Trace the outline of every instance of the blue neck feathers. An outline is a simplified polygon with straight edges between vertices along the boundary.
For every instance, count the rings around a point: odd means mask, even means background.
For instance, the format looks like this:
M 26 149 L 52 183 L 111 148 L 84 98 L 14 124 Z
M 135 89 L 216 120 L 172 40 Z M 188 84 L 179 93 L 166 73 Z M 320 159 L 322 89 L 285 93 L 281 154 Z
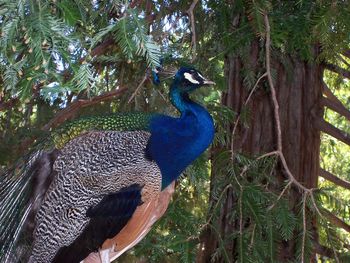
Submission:
M 211 143 L 214 135 L 214 128 L 213 121 L 206 109 L 191 100 L 186 92 L 180 92 L 175 83 L 171 86 L 170 94 L 170 98 L 173 105 L 178 109 L 182 116 L 178 118 L 162 115 L 155 116 L 151 121 L 150 126 L 151 136 L 147 148 L 147 154 L 151 159 L 155 161 L 160 168 L 162 175 L 162 189 L 169 185 L 172 181 L 176 180 L 189 164 L 191 164 L 200 154 L 204 152 Z
M 194 103 L 191 101 L 190 100 L 187 93 L 182 93 L 176 88 L 175 84 L 173 84 L 170 89 L 170 98 L 171 102 L 178 111 L 182 114 L 187 110 L 188 110 L 190 105 Z

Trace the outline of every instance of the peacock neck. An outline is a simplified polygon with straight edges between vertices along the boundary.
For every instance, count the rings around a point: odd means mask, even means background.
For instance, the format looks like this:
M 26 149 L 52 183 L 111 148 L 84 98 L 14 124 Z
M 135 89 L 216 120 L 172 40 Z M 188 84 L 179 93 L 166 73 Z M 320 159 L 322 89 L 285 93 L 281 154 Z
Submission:
M 171 87 L 170 94 L 170 98 L 173 105 L 178 109 L 181 114 L 180 118 L 175 118 L 168 116 L 159 116 L 154 118 L 151 124 L 151 137 L 147 149 L 148 156 L 158 164 L 162 173 L 162 190 L 173 181 L 177 179 L 187 166 L 191 163 L 209 146 L 213 139 L 214 133 L 214 129 L 213 120 L 205 108 L 191 100 L 187 93 L 182 93 L 175 87 Z
M 188 105 L 193 103 L 189 98 L 188 94 L 183 92 L 180 92 L 180 91 L 177 87 L 175 82 L 171 87 L 169 96 L 172 104 L 181 114 L 182 115 L 188 110 L 190 105 Z

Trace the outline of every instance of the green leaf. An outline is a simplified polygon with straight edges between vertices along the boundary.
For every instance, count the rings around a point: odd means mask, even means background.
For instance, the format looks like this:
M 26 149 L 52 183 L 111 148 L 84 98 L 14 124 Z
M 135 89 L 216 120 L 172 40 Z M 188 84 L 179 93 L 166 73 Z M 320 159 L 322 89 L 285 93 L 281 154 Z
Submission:
M 126 15 L 118 21 L 116 25 L 116 29 L 114 37 L 120 46 L 125 56 L 129 59 L 133 59 L 135 55 L 145 57 L 149 66 L 154 67 L 159 66 L 161 53 L 160 48 L 153 40 L 151 36 L 146 33 L 145 24 L 144 19 L 140 18 L 137 14 L 135 10 L 128 10 Z
M 70 92 L 71 88 L 63 86 L 58 85 L 54 85 L 52 86 L 47 86 L 43 87 L 40 91 L 40 95 L 46 100 L 51 100 L 55 97 L 62 95 L 65 95 L 69 90 Z
M 130 32 L 133 32 L 131 23 L 127 17 L 124 17 L 118 21 L 116 29 L 115 38 L 118 43 L 120 46 L 124 55 L 129 59 L 133 59 L 133 54 L 136 50 L 135 42 L 134 44 L 132 41 L 132 37 Z
M 116 28 L 116 24 L 111 24 L 106 27 L 101 29 L 93 38 L 91 41 L 90 46 L 90 48 L 93 48 L 96 44 L 102 40 L 104 36 L 105 36 L 109 33 L 115 30 Z
M 276 205 L 276 207 L 274 211 L 274 216 L 279 230 L 281 235 L 284 240 L 289 240 L 294 237 L 293 236 L 294 231 L 296 226 L 296 219 L 294 215 L 290 210 L 286 201 L 282 200 Z
M 93 73 L 91 69 L 91 65 L 87 63 L 83 64 L 82 64 L 72 80 L 72 82 L 74 85 L 74 90 L 76 90 L 78 92 L 86 90 L 91 90 L 94 83 Z
M 74 1 L 69 1 L 65 0 L 63 1 L 59 1 L 57 4 L 57 6 L 61 9 L 64 20 L 68 25 L 73 26 L 81 20 L 80 11 L 78 7 Z

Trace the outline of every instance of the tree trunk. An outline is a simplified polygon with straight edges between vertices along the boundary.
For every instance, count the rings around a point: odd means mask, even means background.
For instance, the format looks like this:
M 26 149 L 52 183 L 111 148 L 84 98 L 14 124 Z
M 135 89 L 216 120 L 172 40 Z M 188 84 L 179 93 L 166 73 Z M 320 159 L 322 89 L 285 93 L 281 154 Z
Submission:
M 322 69 L 317 63 L 304 61 L 300 58 L 289 55 L 280 56 L 274 54 L 272 68 L 279 107 L 282 135 L 283 152 L 289 167 L 295 178 L 307 188 L 317 187 L 318 176 L 319 172 L 320 133 L 313 124 L 315 118 L 322 118 L 323 113 L 322 102 Z M 248 62 L 237 56 L 230 56 L 226 58 L 225 63 L 226 70 L 225 74 L 228 85 L 227 91 L 222 95 L 222 104 L 231 108 L 239 114 L 247 110 L 250 116 L 244 125 L 240 120 L 234 135 L 233 153 L 241 153 L 253 157 L 277 150 L 276 122 L 274 118 L 273 107 L 270 91 L 266 78 L 261 80 L 247 105 L 243 106 L 250 92 L 244 84 L 242 75 L 244 65 L 249 64 L 254 72 L 265 72 L 265 66 L 259 64 L 258 59 L 260 53 L 264 51 L 257 41 L 252 43 Z M 226 199 L 220 213 L 219 222 L 210 222 L 220 226 L 220 236 L 209 227 L 202 233 L 200 251 L 197 258 L 197 262 L 226 262 L 228 257 L 213 257 L 219 243 L 219 237 L 223 240 L 228 236 L 239 232 L 237 223 L 228 220 L 226 216 L 227 211 L 238 210 L 237 200 L 233 200 L 230 188 L 225 194 Z M 296 240 L 278 244 L 279 249 L 278 262 L 296 261 Z M 279 191 L 283 188 L 283 183 L 287 178 L 281 164 L 277 164 L 273 175 L 280 186 Z M 225 244 L 226 251 L 231 262 L 237 261 L 236 241 L 234 238 L 230 244 Z M 301 199 L 301 194 L 296 188 L 287 194 L 293 210 Z M 214 160 L 211 181 L 211 192 L 215 184 L 219 179 L 216 173 L 216 164 Z M 211 207 L 215 206 L 216 200 L 211 193 L 210 200 Z M 309 220 L 312 230 L 316 229 L 315 220 Z M 314 47 L 314 57 L 317 57 L 318 49 Z M 233 124 L 227 132 L 232 133 Z M 215 160 L 215 150 L 212 156 Z

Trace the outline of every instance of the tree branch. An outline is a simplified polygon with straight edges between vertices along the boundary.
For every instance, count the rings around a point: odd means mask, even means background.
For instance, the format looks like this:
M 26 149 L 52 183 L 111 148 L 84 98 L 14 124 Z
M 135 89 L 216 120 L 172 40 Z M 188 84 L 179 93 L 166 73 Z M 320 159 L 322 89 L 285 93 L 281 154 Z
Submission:
M 341 228 L 350 233 L 350 225 L 345 222 L 341 219 L 339 218 L 329 211 L 323 208 L 321 211 L 322 211 L 322 215 L 326 217 L 329 222 L 338 227 Z
M 347 133 L 335 127 L 323 119 L 315 119 L 315 124 L 317 128 L 321 131 L 326 133 L 339 140 L 343 142 L 348 145 L 350 145 L 350 134 Z
M 316 241 L 314 239 L 312 242 L 314 250 L 317 254 L 330 258 L 334 258 L 334 253 L 333 249 L 322 245 Z
M 234 135 L 236 130 L 238 126 L 239 120 L 240 122 L 241 113 L 239 113 L 233 127 L 231 135 L 231 158 L 233 161 L 234 153 L 234 149 L 233 151 L 234 145 Z M 244 106 L 246 106 L 247 105 L 249 101 L 256 89 L 259 83 L 263 78 L 267 76 L 267 75 L 266 71 L 262 76 L 259 77 L 254 86 L 250 92 L 247 99 L 246 100 L 243 105 Z
M 333 93 L 326 84 L 326 83 L 323 82 L 323 92 L 327 97 L 327 99 L 324 98 L 322 101 L 323 105 L 335 111 L 344 116 L 349 120 L 350 120 L 350 112 L 344 105 Z
M 326 95 L 328 99 L 332 100 L 333 102 L 342 104 L 339 100 L 333 93 L 329 88 L 325 82 L 323 80 L 322 85 L 324 95 Z
M 341 54 L 343 55 L 349 58 L 350 58 L 350 49 L 346 50 Z
M 43 131 L 47 131 L 61 124 L 65 121 L 73 117 L 80 109 L 81 108 L 91 106 L 99 103 L 103 101 L 107 101 L 112 99 L 115 97 L 119 96 L 124 93 L 127 89 L 125 88 L 119 88 L 121 89 L 116 89 L 111 91 L 95 97 L 89 100 L 80 100 L 76 101 L 71 104 L 66 108 L 60 111 L 56 114 L 54 118 L 53 118 L 44 126 L 42 128 Z
M 196 33 L 195 26 L 194 9 L 198 2 L 198 0 L 193 0 L 193 1 L 190 7 L 187 11 L 188 16 L 189 15 L 191 27 L 192 39 L 191 38 L 192 52 L 192 57 L 191 62 L 193 62 L 196 58 Z
M 90 53 L 91 57 L 98 56 L 99 56 L 105 53 L 111 45 L 112 45 L 116 42 L 111 38 L 108 38 L 93 49 Z M 0 101 L 0 111 L 3 111 L 12 107 L 20 100 L 16 97 L 12 98 L 7 101 Z M 65 71 L 61 74 L 67 82 L 72 76 L 69 72 L 70 71 Z M 44 84 L 38 83 L 40 84 L 36 85 L 35 89 L 39 89 Z M 81 63 L 87 58 L 85 57 L 80 60 L 80 64 Z
M 347 181 L 342 179 L 327 171 L 323 169 L 320 169 L 320 176 L 329 181 L 337 185 L 350 190 L 350 182 Z
M 0 101 L 0 111 L 3 111 L 13 107 L 19 100 L 17 99 L 19 98 L 11 98 L 10 100 L 6 101 Z
M 342 57 L 344 56 L 339 55 L 336 57 L 340 60 L 342 60 L 340 61 L 348 67 L 346 68 L 350 68 L 350 63 L 346 61 L 347 60 Z
M 140 89 L 144 84 L 148 78 L 148 76 L 147 71 L 142 80 L 137 87 L 133 93 L 130 97 L 128 101 L 128 104 L 132 101 L 137 94 Z
M 290 181 L 299 189 L 303 191 L 312 195 L 312 190 L 304 186 L 297 180 L 296 180 L 294 176 L 290 170 L 284 155 L 282 145 L 282 138 L 281 125 L 279 111 L 279 106 L 278 102 L 275 88 L 273 82 L 271 70 L 271 62 L 270 47 L 271 43 L 270 34 L 270 26 L 268 16 L 266 13 L 264 16 L 264 21 L 266 29 L 266 42 L 265 46 L 266 52 L 265 51 L 266 57 L 266 70 L 268 81 L 270 88 L 271 92 L 271 96 L 273 104 L 275 123 L 276 127 L 277 139 L 277 150 L 276 152 L 280 159 L 282 163 L 284 169 Z
M 347 70 L 343 68 L 333 64 L 329 63 L 323 63 L 322 65 L 327 69 L 333 72 L 337 73 L 341 75 L 345 78 L 346 78 L 350 79 L 350 71 Z
M 322 105 L 338 113 L 346 118 L 350 121 L 350 112 L 343 104 L 335 103 L 334 101 L 327 98 L 323 97 L 321 101 Z
M 132 2 L 131 0 L 130 7 L 130 8 L 134 8 L 139 5 L 144 1 L 141 0 L 133 0 Z
M 71 104 L 66 108 L 57 113 L 55 117 L 48 122 L 45 126 L 42 127 L 42 130 L 47 131 L 52 128 L 57 127 L 65 121 L 71 118 L 77 113 L 80 108 L 89 106 L 94 105 L 100 102 L 109 100 L 115 97 L 120 95 L 126 91 L 126 88 L 120 88 L 103 94 L 93 98 L 89 100 L 80 100 L 76 101 Z M 115 43 L 114 38 L 108 38 L 91 50 L 90 55 L 92 57 L 98 56 L 102 55 L 107 52 L 108 48 Z M 83 57 L 80 61 L 81 64 L 87 57 Z M 67 80 L 72 76 L 67 76 L 66 78 Z
M 92 50 L 90 53 L 91 58 L 92 57 L 99 56 L 105 53 L 110 46 L 114 44 L 115 44 L 115 42 L 113 38 L 108 38 L 104 40 L 104 41 L 94 48 Z

